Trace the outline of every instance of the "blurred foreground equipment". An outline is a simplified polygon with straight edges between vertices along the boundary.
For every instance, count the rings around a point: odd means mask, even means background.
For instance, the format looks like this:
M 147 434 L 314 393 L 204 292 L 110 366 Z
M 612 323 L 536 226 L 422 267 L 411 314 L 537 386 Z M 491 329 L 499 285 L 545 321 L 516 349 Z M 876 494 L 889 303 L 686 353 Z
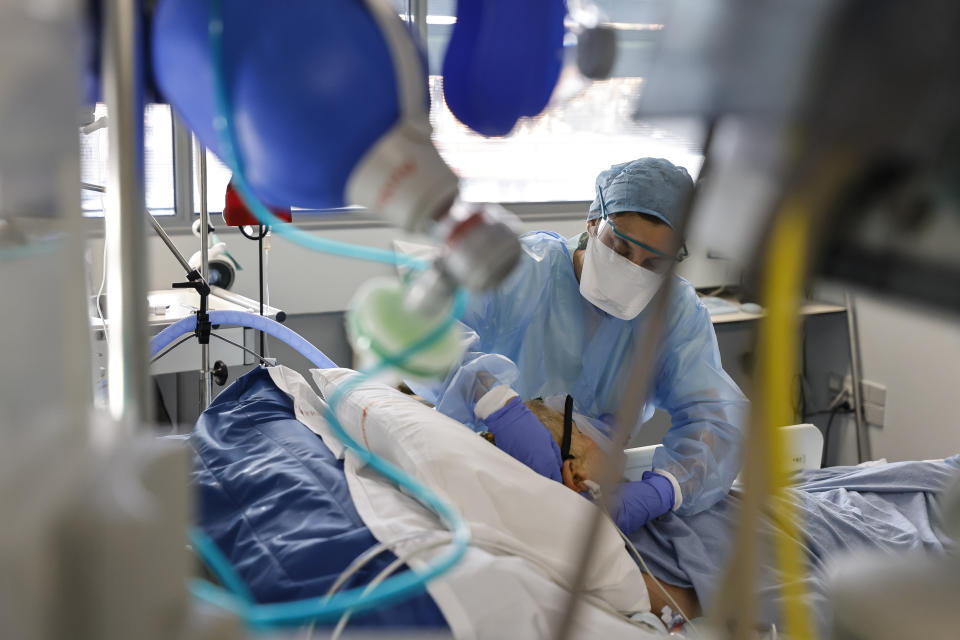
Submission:
M 689 242 L 753 266 L 750 279 L 761 282 L 777 219 L 800 214 L 810 225 L 811 271 L 823 277 L 874 290 L 942 311 L 960 312 L 960 37 L 960 3 L 942 0 L 906 3 L 895 0 L 810 1 L 678 0 L 666 25 L 657 63 L 638 105 L 635 118 L 682 115 L 699 117 L 715 126 L 710 153 L 711 173 L 697 194 Z M 838 567 L 833 596 L 836 606 L 835 634 L 841 638 L 953 637 L 960 626 L 960 558 L 931 557 L 919 552 L 911 557 L 861 556 Z M 750 588 L 715 602 L 723 621 L 750 615 Z M 959 485 L 944 501 L 945 525 L 960 539 Z M 733 556 L 740 563 L 731 573 L 752 574 L 749 545 Z M 758 483 L 760 500 L 767 500 L 770 478 Z M 750 437 L 763 432 L 763 425 L 753 425 Z
M 717 120 L 713 146 L 714 174 L 698 200 L 690 240 L 728 257 L 754 264 L 769 226 L 769 214 L 783 202 L 798 197 L 818 203 L 813 238 L 820 261 L 814 261 L 820 274 L 951 311 L 960 311 L 960 38 L 960 4 L 947 0 L 810 2 L 726 0 L 681 0 L 668 22 L 657 66 L 640 101 L 637 116 L 690 115 Z

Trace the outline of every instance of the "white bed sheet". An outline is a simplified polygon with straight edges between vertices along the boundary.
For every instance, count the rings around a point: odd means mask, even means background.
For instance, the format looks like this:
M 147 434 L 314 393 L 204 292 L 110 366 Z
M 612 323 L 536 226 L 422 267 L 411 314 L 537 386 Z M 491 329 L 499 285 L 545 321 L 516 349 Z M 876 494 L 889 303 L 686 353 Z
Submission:
M 397 436 L 392 425 L 405 421 L 419 426 L 405 431 L 406 448 L 390 440 L 391 455 L 414 446 L 415 457 L 392 462 L 416 465 L 415 475 L 457 506 L 471 525 L 475 541 L 456 568 L 428 586 L 428 591 L 442 610 L 456 638 L 551 637 L 563 614 L 580 531 L 575 525 L 594 507 L 562 486 L 541 477 L 453 421 L 384 386 L 368 383 L 350 393 L 338 413 L 346 428 L 376 451 L 388 445 L 387 438 Z M 592 592 L 577 619 L 574 638 L 661 638 L 638 628 L 611 612 L 649 609 L 648 596 L 640 573 L 611 528 L 602 538 L 599 559 L 590 578 Z M 427 539 L 447 531 L 431 512 L 346 454 L 345 469 L 352 498 L 363 520 L 380 542 L 389 542 L 418 532 Z M 282 366 L 271 369 L 272 380 L 293 399 L 297 418 L 321 436 L 334 453 L 343 456 L 343 449 L 322 417 L 323 405 L 303 376 Z M 328 393 L 350 370 L 313 370 L 320 391 Z M 449 473 L 457 467 L 462 475 L 480 469 L 487 496 L 476 496 L 478 482 L 450 482 Z M 442 551 L 437 549 L 408 562 L 419 569 Z M 523 497 L 534 496 L 535 504 L 503 490 L 511 484 L 524 487 Z M 397 546 L 400 555 L 422 544 L 422 539 Z M 517 506 L 528 515 L 521 527 L 516 520 Z M 545 543 L 532 548 L 530 536 Z M 547 540 L 544 531 L 554 531 Z

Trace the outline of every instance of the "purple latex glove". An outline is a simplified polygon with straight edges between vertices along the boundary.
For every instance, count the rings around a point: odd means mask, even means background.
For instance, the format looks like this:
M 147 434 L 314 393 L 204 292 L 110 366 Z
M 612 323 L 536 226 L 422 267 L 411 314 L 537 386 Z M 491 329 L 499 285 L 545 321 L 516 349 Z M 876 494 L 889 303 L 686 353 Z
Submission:
M 648 471 L 643 474 L 641 480 L 621 483 L 611 508 L 611 514 L 617 525 L 624 533 L 628 535 L 648 522 L 672 510 L 675 497 L 674 488 L 670 480 L 662 475 Z
M 484 423 L 495 438 L 496 446 L 540 474 L 558 482 L 562 482 L 561 471 L 562 462 L 560 450 L 549 431 L 518 397 L 514 397 L 504 406 L 485 418 Z

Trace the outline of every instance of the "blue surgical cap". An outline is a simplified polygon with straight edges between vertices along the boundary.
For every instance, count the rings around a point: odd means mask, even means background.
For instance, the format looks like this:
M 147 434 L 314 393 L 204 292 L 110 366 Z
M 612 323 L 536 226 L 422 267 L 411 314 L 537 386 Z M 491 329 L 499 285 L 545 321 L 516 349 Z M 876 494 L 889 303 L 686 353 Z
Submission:
M 599 190 L 602 191 L 607 214 L 635 212 L 651 215 L 661 220 L 674 229 L 678 227 L 686 201 L 693 189 L 693 181 L 685 168 L 677 166 L 665 159 L 649 157 L 615 165 L 599 174 L 596 181 L 598 192 L 589 209 L 588 220 L 602 217 Z

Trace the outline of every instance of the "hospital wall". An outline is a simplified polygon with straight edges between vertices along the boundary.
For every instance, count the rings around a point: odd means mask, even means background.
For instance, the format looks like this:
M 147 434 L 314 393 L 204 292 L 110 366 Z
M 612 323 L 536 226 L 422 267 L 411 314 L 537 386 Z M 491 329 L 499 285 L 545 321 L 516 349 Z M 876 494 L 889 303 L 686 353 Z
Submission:
M 941 315 L 929 309 L 920 309 L 898 300 L 857 292 L 854 297 L 862 379 L 886 386 L 885 408 L 882 425 L 867 425 L 870 443 L 869 458 L 894 461 L 939 458 L 960 453 L 960 422 L 957 418 L 957 399 L 960 392 L 960 317 Z M 803 323 L 803 349 L 807 365 L 798 374 L 806 380 L 804 397 L 796 399 L 806 410 L 807 416 L 796 420 L 813 423 L 826 432 L 830 415 L 824 411 L 835 394 L 828 388 L 831 374 L 849 374 L 850 353 L 846 314 L 839 313 L 805 317 Z M 724 367 L 734 380 L 750 395 L 753 325 L 746 323 L 730 323 L 715 326 Z M 838 412 L 827 435 L 829 443 L 828 465 L 856 464 L 858 458 L 855 422 L 850 413 Z M 659 412 L 630 443 L 634 446 L 658 443 L 670 425 L 669 417 Z M 834 288 L 818 292 L 818 298 L 843 304 L 842 290 Z
M 338 363 L 350 367 L 352 356 L 343 328 L 342 315 L 357 287 L 369 278 L 394 273 L 389 266 L 317 254 L 274 236 L 269 254 L 268 275 L 270 304 L 288 313 L 286 324 L 323 349 Z M 336 221 L 300 218 L 299 224 L 312 233 L 331 239 L 389 249 L 393 239 L 420 240 L 377 222 L 352 218 Z M 520 216 L 522 230 L 552 230 L 569 237 L 584 230 L 584 213 L 589 203 L 570 203 L 528 204 L 512 208 Z M 236 229 L 219 227 L 217 233 L 243 267 L 233 290 L 252 299 L 258 298 L 257 263 L 257 243 L 244 238 Z M 191 424 L 195 418 L 198 392 L 194 375 L 157 376 L 171 413 L 184 424 Z M 708 258 L 691 247 L 691 257 L 682 264 L 682 274 L 700 287 L 737 282 L 740 273 L 729 262 Z M 172 283 L 184 279 L 180 267 L 157 237 L 148 236 L 149 274 L 148 287 L 152 290 L 169 288 Z M 88 243 L 92 289 L 97 289 L 101 272 L 103 248 L 102 230 L 92 221 Z M 276 341 L 270 341 L 270 353 L 285 364 L 304 371 L 308 365 L 300 355 Z M 182 252 L 188 257 L 199 248 L 199 240 L 186 230 L 173 228 L 169 232 Z M 230 381 L 250 368 L 231 367 Z
M 269 255 L 270 302 L 290 314 L 299 314 L 344 311 L 359 284 L 372 277 L 395 273 L 390 266 L 320 254 L 293 244 L 280 237 L 274 237 Z M 391 248 L 391 240 L 398 239 L 423 242 L 423 236 L 410 236 L 390 227 L 374 222 L 345 222 L 329 223 L 308 221 L 302 226 L 311 232 L 333 240 L 358 243 L 379 248 Z M 522 231 L 551 230 L 570 237 L 584 230 L 584 211 L 588 203 L 563 203 L 550 205 L 525 205 L 521 225 Z M 234 228 L 218 228 L 217 233 L 243 267 L 233 290 L 255 300 L 258 294 L 257 271 L 257 243 L 244 238 Z M 690 259 L 681 264 L 681 273 L 699 286 L 711 286 L 737 279 L 737 272 L 727 261 L 705 258 L 692 249 Z M 149 285 L 150 290 L 168 288 L 172 282 L 184 279 L 180 267 L 157 237 L 150 235 L 149 240 Z M 172 230 L 171 235 L 181 251 L 188 257 L 199 248 L 199 240 L 185 230 Z M 100 275 L 103 236 L 92 233 L 89 242 L 92 274 Z
M 948 316 L 880 296 L 862 294 L 856 296 L 857 321 L 862 355 L 863 378 L 881 383 L 887 388 L 884 424 L 881 428 L 870 427 L 873 457 L 894 460 L 927 459 L 960 453 L 960 421 L 957 417 L 960 394 L 960 315 Z

